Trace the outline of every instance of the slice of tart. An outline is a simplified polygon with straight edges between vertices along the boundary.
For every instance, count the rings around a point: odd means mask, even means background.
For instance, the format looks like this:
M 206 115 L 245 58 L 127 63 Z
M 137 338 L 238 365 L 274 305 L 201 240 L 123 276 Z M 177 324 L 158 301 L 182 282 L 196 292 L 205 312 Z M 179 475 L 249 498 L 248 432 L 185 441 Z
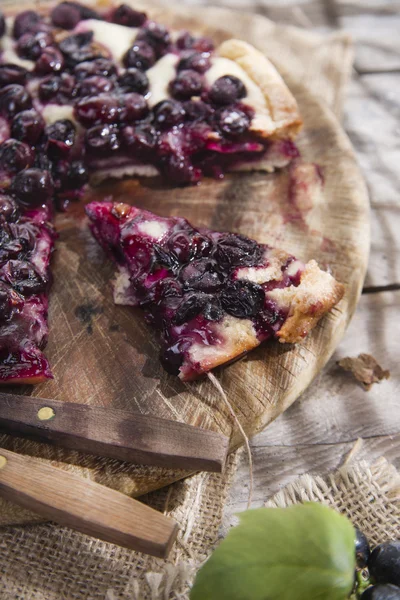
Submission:
M 296 343 L 303 339 L 323 315 L 340 300 L 345 288 L 329 274 L 321 270 L 313 259 L 305 264 L 285 252 L 259 243 L 239 234 L 217 232 L 202 228 L 197 229 L 183 218 L 163 218 L 146 211 L 120 203 L 104 202 L 91 202 L 86 208 L 93 234 L 117 266 L 117 275 L 114 282 L 114 299 L 115 303 L 142 307 L 146 320 L 158 331 L 161 341 L 161 361 L 166 370 L 184 380 L 192 380 L 217 366 L 236 359 L 271 337 L 283 342 Z
M 2 21 L 0 28 L 0 140 L 22 135 L 13 120 L 17 114 L 32 109 L 44 120 L 52 135 L 50 143 L 40 136 L 33 141 L 43 157 L 42 167 L 51 170 L 60 200 L 73 199 L 74 193 L 87 179 L 87 170 L 95 183 L 110 176 L 137 175 L 150 176 L 160 174 L 172 184 L 197 183 L 203 174 L 219 177 L 231 169 L 255 169 L 272 170 L 287 164 L 299 154 L 293 140 L 301 125 L 297 104 L 283 80 L 269 60 L 252 46 L 240 40 L 227 40 L 215 49 L 211 40 L 171 31 L 126 4 L 97 11 L 74 2 L 62 2 L 45 15 L 28 10 Z M 70 178 L 66 161 L 73 159 L 76 164 Z
M 50 279 L 49 264 L 55 236 L 54 231 L 49 221 L 51 212 L 42 193 L 42 205 L 27 208 L 22 193 L 19 202 L 14 197 L 0 193 L 0 384 L 23 383 L 36 384 L 51 377 L 51 371 L 47 360 L 42 351 L 47 342 L 48 330 L 47 320 L 48 294 Z M 25 171 L 28 176 L 35 177 L 35 169 Z

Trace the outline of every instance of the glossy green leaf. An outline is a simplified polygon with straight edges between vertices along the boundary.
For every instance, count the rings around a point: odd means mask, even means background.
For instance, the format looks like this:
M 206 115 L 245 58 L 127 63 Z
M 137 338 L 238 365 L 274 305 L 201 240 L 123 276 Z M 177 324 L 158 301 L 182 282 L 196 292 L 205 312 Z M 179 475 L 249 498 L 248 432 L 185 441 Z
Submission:
M 308 503 L 285 508 L 261 508 L 240 513 L 240 524 L 233 528 L 198 573 L 190 595 L 190 600 L 345 600 L 350 594 L 353 584 L 355 565 L 355 532 L 350 520 L 327 507 L 316 503 Z

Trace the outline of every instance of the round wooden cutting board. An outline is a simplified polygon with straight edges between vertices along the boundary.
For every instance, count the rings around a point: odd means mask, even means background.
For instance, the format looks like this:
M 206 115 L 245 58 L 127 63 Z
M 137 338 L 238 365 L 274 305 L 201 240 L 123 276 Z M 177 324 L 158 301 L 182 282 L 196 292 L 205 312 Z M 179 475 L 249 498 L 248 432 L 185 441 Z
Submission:
M 355 308 L 363 282 L 369 251 L 369 210 L 367 194 L 350 143 L 333 115 L 289 74 L 287 81 L 298 101 L 305 125 L 297 141 L 304 161 L 318 164 L 323 174 L 324 184 L 321 197 L 305 210 L 292 210 L 290 187 L 296 184 L 287 169 L 275 174 L 239 173 L 230 175 L 220 182 L 206 178 L 198 187 L 173 188 L 167 186 L 159 179 L 110 182 L 92 192 L 88 199 L 111 196 L 116 200 L 144 207 L 161 215 L 178 215 L 186 217 L 194 224 L 221 230 L 234 230 L 264 243 L 281 247 L 305 261 L 313 257 L 347 287 L 344 299 L 316 328 L 304 343 L 294 346 L 267 342 L 238 362 L 214 371 L 249 437 L 259 431 L 286 409 L 303 391 L 324 365 L 336 347 Z M 145 323 L 141 312 L 113 304 L 110 284 L 113 268 L 91 236 L 81 206 L 76 205 L 68 212 L 57 216 L 56 225 L 60 234 L 53 262 L 54 281 L 50 306 L 50 340 L 46 351 L 54 374 L 54 380 L 19 392 L 42 397 L 130 410 L 167 418 L 231 434 L 233 426 L 228 410 L 208 379 L 185 384 L 164 372 L 158 361 L 158 342 Z M 135 496 L 163 486 L 184 476 L 188 472 L 138 466 L 76 453 L 16 438 L 1 436 L 0 446 L 55 461 L 62 467 L 81 471 L 84 475 Z M 196 11 L 187 8 L 173 13 L 157 8 L 157 19 L 176 29 L 190 28 L 214 37 L 218 42 L 230 35 L 194 19 Z M 234 430 L 230 441 L 232 449 L 244 441 Z M 207 11 L 207 23 L 212 22 L 212 11 Z M 249 41 L 258 45 L 253 35 Z

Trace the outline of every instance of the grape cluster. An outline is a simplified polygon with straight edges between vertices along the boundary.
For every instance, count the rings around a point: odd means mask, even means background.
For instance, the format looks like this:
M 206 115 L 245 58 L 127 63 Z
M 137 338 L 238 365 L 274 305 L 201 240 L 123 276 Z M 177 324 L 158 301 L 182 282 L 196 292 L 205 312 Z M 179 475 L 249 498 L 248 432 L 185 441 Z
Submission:
M 371 551 L 369 543 L 363 532 L 356 528 L 356 541 L 355 545 L 357 570 L 362 571 L 371 584 L 361 594 L 361 600 L 400 600 L 400 540 L 382 542 Z

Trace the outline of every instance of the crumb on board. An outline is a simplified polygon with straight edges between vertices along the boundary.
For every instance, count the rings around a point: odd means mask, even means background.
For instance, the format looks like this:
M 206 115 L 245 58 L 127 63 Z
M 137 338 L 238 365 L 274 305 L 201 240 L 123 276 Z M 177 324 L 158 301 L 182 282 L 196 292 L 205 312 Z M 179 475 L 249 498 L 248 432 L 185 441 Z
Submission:
M 390 376 L 390 371 L 382 368 L 378 363 L 374 357 L 368 354 L 362 353 L 355 357 L 346 357 L 338 361 L 337 364 L 345 370 L 351 372 L 354 377 L 361 383 L 365 390 L 369 390 L 374 383 L 378 383 L 384 379 L 388 379 Z

